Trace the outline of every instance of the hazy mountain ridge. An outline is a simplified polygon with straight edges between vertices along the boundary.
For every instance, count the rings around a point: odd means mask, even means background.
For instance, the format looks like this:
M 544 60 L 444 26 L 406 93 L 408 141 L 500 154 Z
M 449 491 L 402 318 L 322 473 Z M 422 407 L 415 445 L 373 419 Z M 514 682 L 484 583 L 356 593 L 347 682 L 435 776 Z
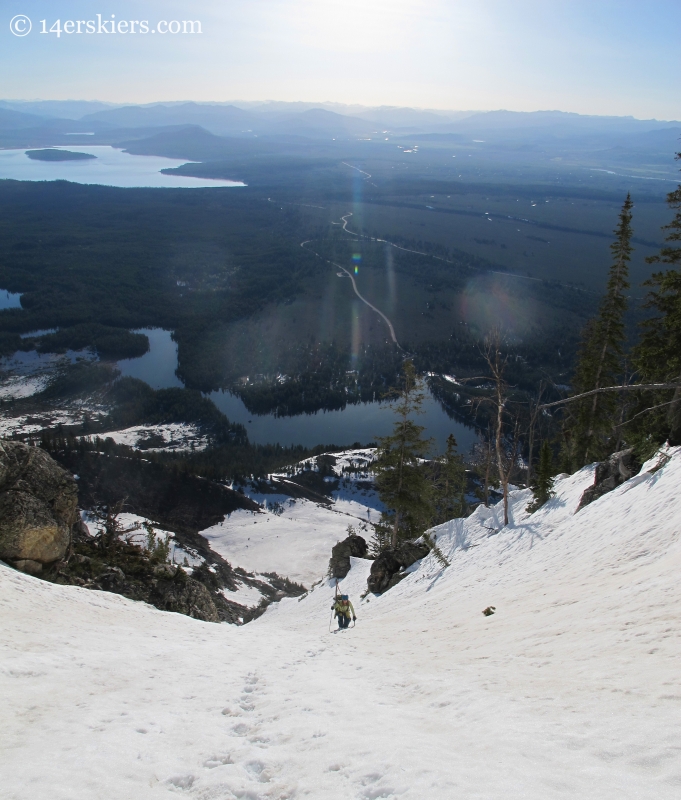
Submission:
M 100 130 L 110 128 L 159 127 L 169 125 L 200 125 L 216 135 L 240 135 L 247 133 L 260 135 L 345 136 L 364 136 L 372 134 L 406 132 L 423 133 L 500 134 L 511 137 L 527 135 L 531 132 L 556 136 L 634 134 L 678 127 L 679 121 L 641 120 L 631 117 L 594 116 L 558 111 L 521 112 L 504 110 L 486 111 L 441 111 L 403 107 L 367 107 L 354 105 L 268 102 L 260 104 L 178 102 L 109 106 L 96 101 L 6 101 L 0 101 L 0 126 L 3 130 L 50 126 L 59 130 L 67 130 L 77 122 Z

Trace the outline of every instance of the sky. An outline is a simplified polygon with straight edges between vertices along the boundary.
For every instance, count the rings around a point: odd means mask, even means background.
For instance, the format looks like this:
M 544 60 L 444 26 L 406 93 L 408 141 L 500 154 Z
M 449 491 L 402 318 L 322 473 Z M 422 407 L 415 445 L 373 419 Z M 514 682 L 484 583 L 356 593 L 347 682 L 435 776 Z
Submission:
M 681 119 L 681 93 L 677 84 L 681 68 L 681 4 L 680 0 L 411 0 L 143 0 L 139 2 L 64 0 L 0 0 L 0 97 L 7 99 L 96 99 L 124 104 L 179 100 L 210 101 L 303 101 L 463 110 L 508 109 L 522 111 L 554 109 L 588 114 L 631 115 L 641 118 Z M 87 34 L 85 22 L 92 19 L 97 27 L 99 13 L 107 32 Z M 201 22 L 201 33 L 181 33 L 183 21 Z M 149 33 L 139 30 L 146 19 Z M 73 33 L 64 32 L 70 19 Z M 111 33 L 113 23 L 123 28 Z

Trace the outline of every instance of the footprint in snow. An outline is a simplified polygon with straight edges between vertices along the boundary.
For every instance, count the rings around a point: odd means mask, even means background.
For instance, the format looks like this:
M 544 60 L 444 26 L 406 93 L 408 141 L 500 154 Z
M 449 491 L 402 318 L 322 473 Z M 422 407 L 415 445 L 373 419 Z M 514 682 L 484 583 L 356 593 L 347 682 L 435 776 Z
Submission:
M 246 736 L 251 730 L 251 729 L 246 723 L 240 723 L 232 728 L 232 732 L 236 735 L 242 737 Z
M 166 780 L 166 784 L 183 790 L 187 790 L 191 788 L 196 780 L 195 776 L 189 774 L 187 775 L 174 776 Z
M 269 783 L 271 780 L 271 775 L 264 764 L 259 761 L 250 761 L 245 766 L 247 771 L 257 778 L 258 781 L 262 783 Z
M 213 769 L 217 767 L 225 765 L 234 763 L 231 758 L 230 754 L 226 754 L 222 755 L 216 755 L 212 756 L 204 761 L 203 766 L 208 769 Z

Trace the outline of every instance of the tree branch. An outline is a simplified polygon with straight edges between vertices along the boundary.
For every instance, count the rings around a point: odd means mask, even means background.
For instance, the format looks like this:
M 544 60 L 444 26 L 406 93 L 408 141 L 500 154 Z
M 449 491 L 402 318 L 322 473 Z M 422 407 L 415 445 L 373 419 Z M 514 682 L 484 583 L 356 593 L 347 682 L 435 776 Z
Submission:
M 619 386 L 603 387 L 550 403 L 540 405 L 539 408 L 544 409 L 568 403 L 604 392 L 638 390 L 660 390 L 681 388 L 681 384 L 677 383 L 661 383 L 659 384 L 630 384 Z

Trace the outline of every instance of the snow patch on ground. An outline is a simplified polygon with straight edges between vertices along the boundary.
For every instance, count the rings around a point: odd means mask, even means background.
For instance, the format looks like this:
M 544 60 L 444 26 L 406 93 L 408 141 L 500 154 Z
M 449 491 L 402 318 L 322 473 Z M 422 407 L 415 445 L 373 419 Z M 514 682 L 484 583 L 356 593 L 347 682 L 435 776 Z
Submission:
M 99 438 L 106 439 L 110 438 L 117 444 L 125 445 L 135 448 L 153 451 L 185 451 L 193 449 L 198 450 L 205 449 L 208 443 L 207 438 L 202 436 L 197 426 L 189 423 L 167 423 L 169 424 L 146 425 L 139 425 L 117 431 L 113 431 L 99 434 Z
M 224 588 L 220 591 L 226 599 L 239 604 L 247 608 L 257 607 L 263 598 L 263 596 L 257 588 L 248 586 L 244 584 L 240 584 L 237 580 L 239 587 L 235 592 Z
M 275 572 L 308 587 L 326 571 L 333 545 L 347 536 L 347 525 L 353 522 L 358 523 L 356 519 L 305 499 L 297 499 L 277 495 L 284 508 L 283 513 L 257 512 L 238 510 L 229 515 L 223 522 L 201 531 L 212 549 L 231 563 L 239 566 L 250 572 Z M 268 502 L 272 502 L 272 495 L 267 495 Z
M 6 409 L 0 412 L 0 438 L 10 438 L 14 436 L 19 436 L 35 434 L 45 429 L 57 427 L 59 425 L 80 425 L 83 421 L 83 417 L 86 412 L 91 419 L 95 420 L 106 412 L 96 407 L 75 404 L 71 407 L 66 409 L 43 410 L 33 413 L 11 416 Z
M 196 553 L 182 547 L 176 542 L 174 533 L 160 528 L 150 520 L 134 513 L 122 512 L 117 518 L 122 531 L 130 531 L 121 534 L 121 538 L 139 546 L 146 547 L 148 539 L 148 532 L 144 525 L 151 525 L 157 541 L 162 541 L 167 537 L 170 543 L 169 562 L 175 565 L 190 567 L 196 567 L 203 563 L 204 559 Z M 92 513 L 87 511 L 81 511 L 81 517 L 92 536 L 96 535 L 100 528 L 100 524 Z
M 32 396 L 44 390 L 49 382 L 49 377 L 44 375 L 32 376 L 27 376 L 15 375 L 7 378 L 0 383 L 0 399 L 7 400 L 15 400 Z
M 250 487 L 245 488 L 246 495 L 261 505 L 261 513 L 238 509 L 216 525 L 201 531 L 213 550 L 230 562 L 252 572 L 264 573 L 275 572 L 308 587 L 326 573 L 333 545 L 348 536 L 347 528 L 350 524 L 368 541 L 373 535 L 372 523 L 378 522 L 383 507 L 375 491 L 369 486 L 373 475 L 369 470 L 375 451 L 368 449 L 333 454 L 338 463 L 331 469 L 341 479 L 338 488 L 331 493 L 331 505 L 302 498 L 294 498 L 284 494 L 262 493 Z M 287 475 L 283 473 L 273 478 L 288 479 Z M 343 473 L 344 469 L 360 470 Z

